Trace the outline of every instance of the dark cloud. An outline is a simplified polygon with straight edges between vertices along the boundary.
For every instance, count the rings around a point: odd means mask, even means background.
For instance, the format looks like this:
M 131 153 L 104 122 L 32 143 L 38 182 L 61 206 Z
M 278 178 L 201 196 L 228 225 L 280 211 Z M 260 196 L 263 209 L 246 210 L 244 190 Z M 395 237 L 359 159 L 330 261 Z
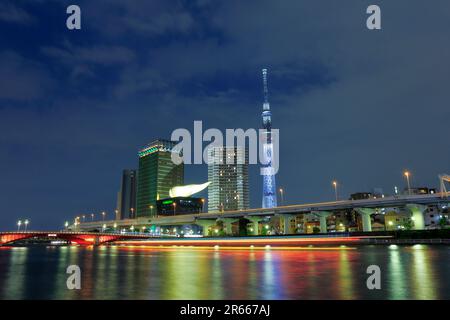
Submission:
M 6 22 L 6 23 L 29 24 L 34 22 L 34 18 L 31 15 L 21 8 L 17 6 L 11 2 L 7 1 L 3 1 L 5 2 L 0 3 L 0 21 Z
M 111 46 L 97 45 L 90 47 L 84 47 L 74 46 L 70 43 L 66 41 L 62 47 L 42 47 L 42 52 L 52 58 L 58 59 L 61 63 L 66 64 L 73 65 L 82 63 L 87 64 L 94 64 L 109 65 L 129 63 L 134 60 L 135 56 L 134 52 L 127 48 L 119 46 Z
M 52 86 L 52 81 L 50 76 L 44 68 L 44 66 L 38 62 L 26 59 L 16 52 L 10 51 L 0 52 L 0 99 L 29 102 L 33 100 L 43 98 Z M 0 109 L 2 106 L 0 103 Z

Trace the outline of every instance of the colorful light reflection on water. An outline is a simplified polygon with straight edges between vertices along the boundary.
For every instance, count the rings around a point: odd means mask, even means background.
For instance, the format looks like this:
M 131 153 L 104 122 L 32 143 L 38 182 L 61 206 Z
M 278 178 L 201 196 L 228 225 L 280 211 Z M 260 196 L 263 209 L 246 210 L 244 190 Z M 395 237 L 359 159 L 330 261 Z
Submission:
M 115 246 L 91 247 L 4 247 L 0 249 L 0 299 L 7 299 L 450 299 L 450 276 L 446 270 L 450 260 L 449 246 L 428 246 L 424 245 L 404 246 L 386 246 L 368 246 L 291 249 L 287 250 L 270 248 L 256 250 L 248 248 L 232 249 L 218 248 L 125 247 Z M 72 264 L 79 265 L 82 271 L 82 289 L 78 291 L 68 290 L 66 286 L 66 267 Z M 381 290 L 368 290 L 366 286 L 366 267 L 372 264 L 380 265 L 382 284 Z

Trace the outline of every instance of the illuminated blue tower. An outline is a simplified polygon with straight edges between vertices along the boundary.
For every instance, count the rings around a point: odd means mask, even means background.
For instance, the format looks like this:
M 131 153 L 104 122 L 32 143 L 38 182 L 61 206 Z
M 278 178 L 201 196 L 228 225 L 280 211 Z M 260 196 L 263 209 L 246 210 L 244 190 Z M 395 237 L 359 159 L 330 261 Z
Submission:
M 262 69 L 263 81 L 263 87 L 264 97 L 262 117 L 263 123 L 263 131 L 262 144 L 264 155 L 262 170 L 263 180 L 263 189 L 262 208 L 272 208 L 277 206 L 277 199 L 275 177 L 272 160 L 273 148 L 271 126 L 272 128 L 270 106 L 268 98 L 267 69 Z

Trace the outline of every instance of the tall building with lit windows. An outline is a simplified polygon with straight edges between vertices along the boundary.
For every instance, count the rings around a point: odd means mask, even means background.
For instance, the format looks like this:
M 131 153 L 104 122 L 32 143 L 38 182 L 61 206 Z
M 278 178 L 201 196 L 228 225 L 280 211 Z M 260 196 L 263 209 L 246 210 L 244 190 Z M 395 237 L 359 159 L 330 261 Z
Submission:
M 176 164 L 172 161 L 171 154 L 176 143 L 168 140 L 158 139 L 145 147 L 139 151 L 139 164 L 138 175 L 137 194 L 136 217 L 151 216 L 156 216 L 156 204 L 157 200 L 169 197 L 169 191 L 172 187 L 179 186 L 184 184 L 184 163 Z
M 208 149 L 208 180 L 210 184 L 208 188 L 208 212 L 217 212 L 235 210 L 243 210 L 249 208 L 249 195 L 248 172 L 248 150 L 241 147 L 212 147 Z
M 137 174 L 136 170 L 128 169 L 123 170 L 120 187 L 118 194 L 117 202 L 116 219 L 119 220 L 131 218 L 134 218 L 134 214 L 136 209 L 136 198 Z

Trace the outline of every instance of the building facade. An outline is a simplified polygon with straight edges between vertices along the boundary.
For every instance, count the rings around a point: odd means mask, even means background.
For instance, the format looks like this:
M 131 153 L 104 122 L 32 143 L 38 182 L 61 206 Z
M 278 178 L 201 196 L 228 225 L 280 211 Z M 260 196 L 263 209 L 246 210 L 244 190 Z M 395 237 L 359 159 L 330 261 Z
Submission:
M 136 200 L 137 178 L 137 174 L 136 170 L 130 169 L 124 169 L 122 175 L 120 189 L 118 193 L 116 215 L 116 219 L 119 220 L 134 218 L 136 207 Z
M 248 152 L 246 148 L 238 147 L 212 147 L 208 149 L 208 180 L 210 184 L 208 188 L 208 212 L 217 212 L 235 210 L 243 210 L 249 208 L 249 195 L 248 172 Z
M 200 198 L 188 197 L 175 197 L 172 198 L 157 200 L 157 212 L 159 216 L 169 216 L 189 214 L 197 214 L 203 212 L 204 199 Z
M 136 217 L 151 216 L 156 216 L 156 202 L 157 200 L 169 197 L 169 190 L 173 187 L 184 184 L 184 164 L 175 164 L 172 160 L 171 155 L 176 142 L 160 139 L 153 142 L 139 151 L 139 165 L 138 174 L 137 197 Z

